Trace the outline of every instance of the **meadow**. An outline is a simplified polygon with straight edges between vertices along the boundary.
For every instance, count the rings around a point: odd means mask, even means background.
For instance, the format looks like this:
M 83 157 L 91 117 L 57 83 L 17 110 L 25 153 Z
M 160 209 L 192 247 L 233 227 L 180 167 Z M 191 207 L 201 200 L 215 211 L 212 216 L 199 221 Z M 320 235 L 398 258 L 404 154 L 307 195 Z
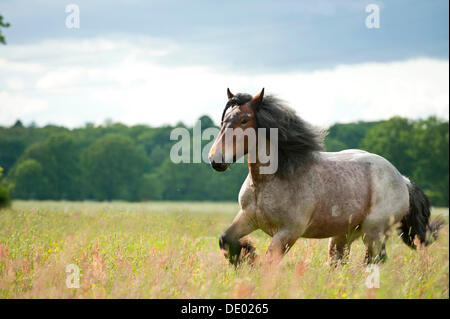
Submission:
M 439 240 L 428 247 L 413 251 L 396 236 L 391 236 L 387 245 L 388 260 L 379 267 L 379 287 L 367 287 L 367 279 L 375 273 L 363 264 L 364 247 L 360 239 L 353 244 L 349 262 L 336 268 L 327 265 L 327 250 L 328 240 L 300 239 L 277 267 L 270 268 L 261 263 L 252 266 L 244 264 L 236 269 L 225 260 L 218 247 L 218 238 L 232 220 L 238 208 L 236 203 L 182 202 L 107 203 L 87 202 L 58 202 L 14 201 L 12 208 L 0 210 L 0 298 L 344 298 L 449 298 L 449 241 L 448 208 L 435 208 L 432 213 L 444 215 L 447 223 L 440 234 Z M 271 238 L 259 231 L 249 235 L 254 242 L 259 255 L 264 255 Z M 80 271 L 79 288 L 68 288 L 66 282 L 72 272 L 66 272 L 68 265 L 76 265 Z

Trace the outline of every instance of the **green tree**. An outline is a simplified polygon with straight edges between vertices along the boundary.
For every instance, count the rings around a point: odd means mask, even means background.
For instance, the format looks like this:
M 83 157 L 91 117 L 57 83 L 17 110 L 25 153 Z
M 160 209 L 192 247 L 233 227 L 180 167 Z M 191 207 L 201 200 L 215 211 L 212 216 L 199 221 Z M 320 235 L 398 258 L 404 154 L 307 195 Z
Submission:
M 7 188 L 1 184 L 0 185 L 0 209 L 3 208 L 10 206 L 10 202 L 11 202 L 10 198 L 10 194 Z M 2 180 L 3 173 L 3 169 L 1 166 L 0 168 L 0 183 Z
M 369 129 L 366 135 L 360 144 L 360 148 L 367 151 L 383 156 L 399 169 L 401 173 L 407 176 L 412 176 L 414 166 L 413 157 L 411 153 L 411 142 L 413 138 L 413 124 L 407 119 L 398 117 L 394 117 L 389 120 L 381 123 Z
M 215 127 L 215 125 L 213 121 L 209 116 L 205 115 L 199 118 L 200 123 L 201 121 L 202 130 L 203 130 L 210 127 Z
M 380 122 L 360 122 L 343 124 L 341 123 L 337 123 L 331 126 L 328 131 L 329 133 L 325 140 L 325 146 L 327 151 L 331 152 L 340 151 L 346 149 L 351 149 L 358 148 L 362 140 L 365 136 L 368 130 L 372 127 L 378 124 Z
M 24 128 L 24 126 L 21 120 L 17 120 L 13 126 L 11 127 L 16 128 Z
M 46 195 L 45 193 L 48 188 L 48 179 L 44 175 L 44 171 L 42 165 L 37 161 L 33 159 L 28 159 L 23 161 L 15 168 L 14 173 L 14 182 L 13 195 L 15 198 L 26 199 L 45 199 Z
M 0 134 L 0 163 L 3 167 L 6 175 L 11 167 L 12 167 L 19 157 L 21 156 L 25 149 L 25 143 L 24 139 L 18 136 L 13 135 L 9 135 L 5 136 Z
M 81 195 L 79 160 L 79 151 L 74 139 L 67 131 L 62 132 L 52 133 L 43 143 L 36 143 L 27 148 L 24 153 L 22 160 L 30 159 L 34 159 L 42 165 L 43 174 L 48 181 L 47 188 L 43 189 L 44 197 L 50 199 L 54 199 L 58 200 L 63 199 L 79 199 Z
M 162 183 L 163 187 L 163 198 L 166 200 L 208 200 L 212 201 L 219 200 L 229 200 L 233 201 L 237 199 L 240 188 L 248 173 L 248 166 L 245 164 L 234 163 L 227 171 L 220 173 L 213 170 L 208 164 L 202 163 L 191 164 L 185 163 L 174 164 L 168 158 L 157 170 L 156 174 Z
M 83 127 L 71 130 L 55 125 L 40 127 L 30 125 L 25 126 L 18 120 L 14 126 L 0 128 L 0 163 L 6 176 L 0 182 L 16 198 L 63 199 L 73 199 L 171 200 L 235 200 L 248 171 L 247 164 L 233 164 L 226 172 L 218 173 L 205 163 L 191 164 L 173 164 L 168 155 L 174 142 L 169 139 L 172 126 L 154 127 L 143 125 L 128 126 L 110 121 L 104 125 L 87 124 Z M 327 151 L 337 151 L 349 148 L 362 148 L 385 157 L 393 163 L 398 169 L 425 190 L 434 205 L 448 205 L 448 122 L 432 118 L 416 121 L 398 118 L 380 122 L 362 122 L 333 125 L 326 140 Z M 201 119 L 203 129 L 214 126 L 210 118 L 204 115 Z M 194 128 L 179 124 L 192 132 Z M 210 141 L 202 141 L 203 147 Z
M 10 27 L 10 23 L 3 22 L 3 17 L 1 14 L 0 17 L 0 43 L 5 44 L 6 44 L 6 42 L 5 38 L 2 34 L 2 30 L 1 30 L 2 28 L 6 28 Z
M 146 168 L 146 159 L 144 150 L 137 147 L 135 143 L 130 138 L 119 135 L 113 134 L 101 138 L 88 147 L 82 156 L 82 166 L 84 174 L 85 187 L 88 191 L 89 196 L 95 199 L 102 200 L 122 199 L 123 200 L 137 200 L 139 196 L 138 189 L 143 174 Z
M 347 149 L 349 148 L 347 144 L 344 142 L 336 138 L 327 137 L 325 140 L 325 145 L 326 151 L 331 152 L 336 152 Z
M 164 185 L 158 175 L 153 173 L 154 174 L 144 174 L 141 179 L 139 187 L 139 200 L 147 201 L 148 200 L 162 200 L 163 198 Z
M 432 204 L 442 206 L 449 206 L 449 123 L 441 121 L 435 117 L 429 117 L 428 119 L 417 121 L 414 125 L 414 137 L 411 143 L 411 153 L 414 159 L 414 166 L 413 179 L 424 188 L 431 200 Z

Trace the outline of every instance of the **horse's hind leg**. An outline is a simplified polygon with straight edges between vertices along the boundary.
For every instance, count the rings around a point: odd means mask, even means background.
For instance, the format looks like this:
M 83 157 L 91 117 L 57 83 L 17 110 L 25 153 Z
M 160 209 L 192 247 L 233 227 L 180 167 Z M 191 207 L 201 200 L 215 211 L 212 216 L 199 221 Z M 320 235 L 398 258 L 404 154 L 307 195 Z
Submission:
M 350 250 L 350 245 L 347 241 L 347 237 L 346 234 L 342 234 L 344 235 L 337 236 L 330 238 L 329 242 L 328 251 L 330 265 L 334 266 L 338 264 L 340 262 L 345 261 L 348 257 Z
M 354 230 L 344 234 L 330 238 L 328 250 L 329 260 L 330 265 L 334 266 L 341 262 L 347 262 L 350 252 L 350 248 L 352 243 L 356 238 L 360 236 L 359 225 Z

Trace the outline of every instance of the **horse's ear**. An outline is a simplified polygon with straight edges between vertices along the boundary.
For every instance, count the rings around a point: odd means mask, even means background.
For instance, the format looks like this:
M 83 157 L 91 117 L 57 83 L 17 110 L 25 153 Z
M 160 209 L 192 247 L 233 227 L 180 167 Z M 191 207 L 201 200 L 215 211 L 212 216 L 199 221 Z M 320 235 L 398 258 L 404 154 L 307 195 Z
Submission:
M 234 97 L 234 96 L 233 92 L 232 94 L 229 88 L 227 88 L 227 93 L 228 99 L 230 99 Z
M 250 100 L 252 107 L 255 109 L 253 110 L 258 110 L 262 103 L 264 95 L 264 87 L 261 92 L 252 98 L 251 102 Z

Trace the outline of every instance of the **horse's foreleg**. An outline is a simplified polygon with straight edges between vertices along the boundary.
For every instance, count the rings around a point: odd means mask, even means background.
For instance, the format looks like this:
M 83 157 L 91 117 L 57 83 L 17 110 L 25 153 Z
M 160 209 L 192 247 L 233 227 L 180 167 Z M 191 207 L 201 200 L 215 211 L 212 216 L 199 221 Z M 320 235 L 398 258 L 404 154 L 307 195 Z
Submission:
M 244 257 L 250 261 L 252 261 L 256 256 L 255 249 L 249 240 L 242 238 L 257 229 L 253 225 L 248 217 L 244 211 L 240 211 L 236 217 L 233 221 L 231 225 L 221 236 L 219 240 L 219 244 L 220 248 L 226 251 L 225 257 L 226 256 L 230 262 L 230 263 L 236 266 L 241 260 Z
M 266 256 L 268 262 L 273 263 L 278 263 L 281 259 L 289 250 L 293 245 L 298 237 L 291 232 L 286 230 L 281 230 L 274 235 L 267 251 Z

